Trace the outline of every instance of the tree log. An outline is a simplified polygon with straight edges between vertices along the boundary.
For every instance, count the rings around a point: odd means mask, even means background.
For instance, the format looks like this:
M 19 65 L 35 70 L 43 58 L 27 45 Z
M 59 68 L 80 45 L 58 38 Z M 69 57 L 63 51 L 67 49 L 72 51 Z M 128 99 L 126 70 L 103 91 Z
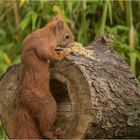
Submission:
M 89 59 L 79 55 L 75 54 L 68 56 L 61 62 L 55 62 L 51 63 L 50 67 L 51 77 L 50 84 L 50 88 L 57 102 L 58 106 L 58 112 L 57 119 L 54 126 L 54 129 L 60 127 L 63 131 L 61 138 L 76 138 L 80 139 L 85 138 L 140 138 L 140 88 L 139 84 L 134 75 L 131 71 L 127 63 L 113 51 L 106 41 L 105 37 L 99 37 L 89 49 L 93 51 L 93 55 L 96 59 Z M 17 64 L 19 65 L 14 65 L 9 68 L 6 73 L 1 76 L 0 81 L 0 114 L 2 121 L 3 125 L 8 136 L 10 137 L 12 128 L 10 123 L 14 110 L 14 104 L 16 95 L 18 91 L 21 68 L 22 68 L 21 64 Z

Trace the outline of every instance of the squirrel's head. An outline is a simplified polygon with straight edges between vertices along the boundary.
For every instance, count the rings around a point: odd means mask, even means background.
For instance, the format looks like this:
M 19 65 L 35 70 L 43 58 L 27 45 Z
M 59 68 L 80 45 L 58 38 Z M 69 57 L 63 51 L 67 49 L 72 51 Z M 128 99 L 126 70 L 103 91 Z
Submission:
M 58 46 L 63 47 L 67 47 L 69 44 L 74 42 L 74 37 L 68 26 L 65 24 L 63 20 L 59 19 L 57 19 L 55 27 L 55 29 L 54 33 L 55 33 Z

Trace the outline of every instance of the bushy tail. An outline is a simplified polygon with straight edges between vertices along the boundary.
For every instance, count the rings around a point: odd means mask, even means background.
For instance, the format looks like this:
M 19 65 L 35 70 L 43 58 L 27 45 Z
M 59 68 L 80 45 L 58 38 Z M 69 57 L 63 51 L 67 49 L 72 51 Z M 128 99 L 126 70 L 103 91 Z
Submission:
M 25 109 L 17 107 L 14 114 L 13 119 L 13 130 L 12 139 L 40 139 L 42 138 L 40 133 L 33 119 Z

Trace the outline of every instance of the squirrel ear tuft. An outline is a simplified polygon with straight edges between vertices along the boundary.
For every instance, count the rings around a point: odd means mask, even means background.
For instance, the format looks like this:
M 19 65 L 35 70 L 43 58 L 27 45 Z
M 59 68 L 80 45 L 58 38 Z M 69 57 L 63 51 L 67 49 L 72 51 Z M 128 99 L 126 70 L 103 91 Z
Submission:
M 63 30 L 64 28 L 64 22 L 60 20 L 58 20 L 56 24 L 56 32 L 59 32 Z
M 54 16 L 53 19 L 54 20 L 58 21 L 59 19 L 60 21 L 60 17 L 58 16 Z
M 58 21 L 61 20 L 63 21 L 63 17 L 59 15 L 57 15 L 53 17 L 53 21 L 54 20 Z

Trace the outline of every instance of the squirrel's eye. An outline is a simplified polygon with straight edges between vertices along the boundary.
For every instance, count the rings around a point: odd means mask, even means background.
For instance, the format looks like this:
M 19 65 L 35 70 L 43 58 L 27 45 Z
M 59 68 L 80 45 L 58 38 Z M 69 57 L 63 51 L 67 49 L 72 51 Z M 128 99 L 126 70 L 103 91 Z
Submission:
M 66 40 L 70 39 L 70 37 L 69 33 L 66 33 L 65 38 Z

